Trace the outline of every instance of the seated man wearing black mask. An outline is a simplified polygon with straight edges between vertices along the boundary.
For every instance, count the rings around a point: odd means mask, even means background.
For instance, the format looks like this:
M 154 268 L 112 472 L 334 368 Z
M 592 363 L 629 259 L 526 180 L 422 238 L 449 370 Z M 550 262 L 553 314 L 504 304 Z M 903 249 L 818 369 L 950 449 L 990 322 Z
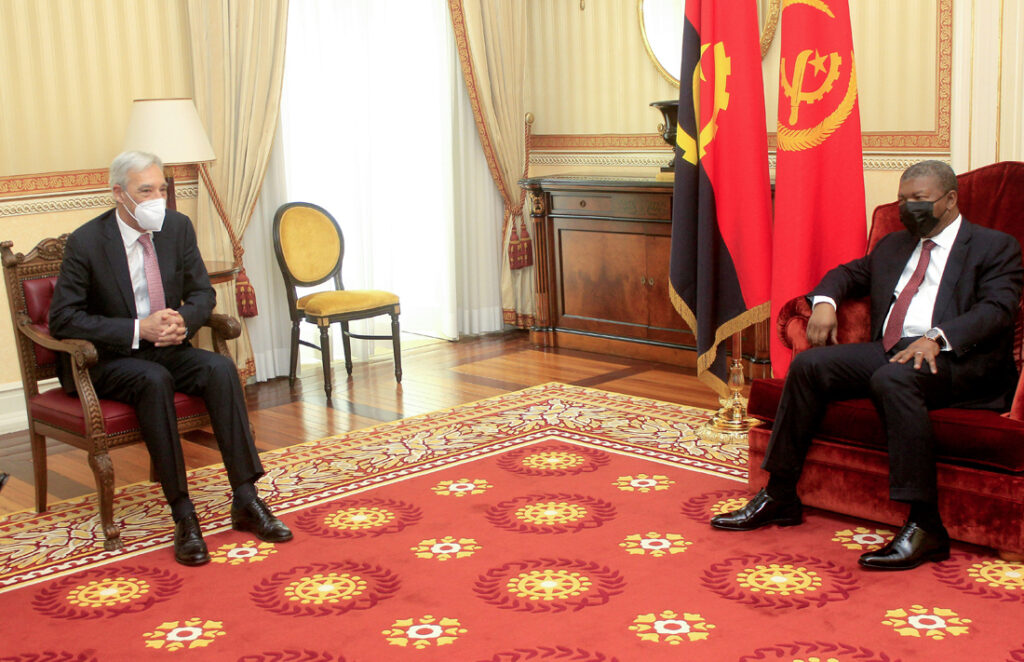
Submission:
M 763 467 L 770 472 L 768 484 L 744 508 L 712 518 L 715 528 L 746 531 L 770 524 L 790 526 L 802 523 L 802 508 L 796 490 L 806 452 L 829 401 L 870 397 L 884 425 L 890 461 L 890 499 L 910 504 L 907 522 L 893 540 L 881 549 L 861 555 L 860 565 L 875 569 L 905 569 L 949 557 L 949 538 L 938 511 L 934 441 L 928 411 L 945 407 L 1008 409 L 1017 377 L 1013 356 L 1014 322 L 1020 305 L 1023 273 L 1020 243 L 1005 233 L 974 225 L 959 215 L 957 178 L 948 164 L 928 160 L 908 167 L 900 179 L 899 193 L 900 218 L 907 230 L 886 235 L 868 255 L 830 270 L 809 296 L 813 309 L 806 332 L 812 348 L 797 355 L 790 367 Z M 836 345 L 836 303 L 845 299 L 869 296 L 873 342 Z

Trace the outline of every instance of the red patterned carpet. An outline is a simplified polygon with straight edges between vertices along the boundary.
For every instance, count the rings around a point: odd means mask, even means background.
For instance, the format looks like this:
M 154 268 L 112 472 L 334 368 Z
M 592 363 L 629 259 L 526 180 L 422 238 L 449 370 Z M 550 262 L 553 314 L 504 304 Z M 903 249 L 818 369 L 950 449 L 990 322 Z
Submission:
M 122 521 L 125 553 L 103 553 L 91 498 L 66 502 L 44 517 L 25 512 L 0 520 L 0 660 L 235 660 L 512 662 L 534 660 L 609 662 L 756 660 L 817 661 L 1024 660 L 1024 565 L 1001 562 L 984 550 L 958 545 L 951 560 L 902 573 L 866 573 L 855 564 L 859 552 L 882 543 L 891 530 L 813 510 L 802 527 L 734 533 L 711 530 L 709 515 L 742 504 L 745 497 L 745 447 L 701 443 L 692 432 L 707 416 L 703 410 L 558 384 L 551 384 L 264 455 L 269 473 L 262 488 L 297 536 L 289 543 L 274 546 L 227 529 L 228 493 L 217 467 L 192 472 L 190 480 L 214 561 L 193 570 L 174 563 L 169 547 L 171 532 L 155 485 L 135 485 L 118 495 L 114 512 Z

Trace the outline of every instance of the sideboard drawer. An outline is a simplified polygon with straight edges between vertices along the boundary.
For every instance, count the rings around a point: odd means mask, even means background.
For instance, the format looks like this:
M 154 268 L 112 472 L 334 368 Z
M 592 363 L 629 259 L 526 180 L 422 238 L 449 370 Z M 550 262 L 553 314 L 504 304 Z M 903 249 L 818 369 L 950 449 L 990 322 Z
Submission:
M 554 192 L 550 193 L 551 215 L 571 215 L 613 218 L 627 220 L 659 220 L 666 221 L 671 218 L 671 188 L 668 195 L 661 193 L 624 193 Z
M 606 215 L 610 214 L 612 210 L 612 195 L 586 194 L 573 194 L 552 194 L 551 199 L 552 212 L 565 214 Z

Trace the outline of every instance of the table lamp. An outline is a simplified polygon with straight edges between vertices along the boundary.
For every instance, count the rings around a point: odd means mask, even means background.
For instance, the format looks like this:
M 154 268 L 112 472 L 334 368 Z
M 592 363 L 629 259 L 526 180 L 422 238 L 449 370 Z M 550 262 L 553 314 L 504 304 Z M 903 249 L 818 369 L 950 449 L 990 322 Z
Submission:
M 182 164 L 201 164 L 215 160 L 214 151 L 200 119 L 193 100 L 189 98 L 163 98 L 159 99 L 134 99 L 122 150 L 132 150 L 148 152 L 157 155 L 164 163 L 168 189 L 167 207 L 176 209 L 172 166 Z

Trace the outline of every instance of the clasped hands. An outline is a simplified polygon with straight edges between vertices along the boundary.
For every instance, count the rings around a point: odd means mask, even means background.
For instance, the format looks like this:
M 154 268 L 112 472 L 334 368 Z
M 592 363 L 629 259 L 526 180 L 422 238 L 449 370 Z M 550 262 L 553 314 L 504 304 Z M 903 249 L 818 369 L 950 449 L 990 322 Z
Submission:
M 818 303 L 813 309 L 807 325 L 807 337 L 811 346 L 822 346 L 830 343 L 834 345 L 837 341 L 837 333 L 838 323 L 835 308 L 827 303 Z M 892 356 L 889 362 L 900 363 L 906 363 L 912 360 L 914 369 L 919 370 L 926 362 L 934 375 L 938 373 L 936 358 L 940 351 L 940 346 L 935 341 L 922 337 L 916 340 L 907 347 Z
M 139 328 L 141 338 L 153 343 L 157 347 L 166 347 L 181 344 L 187 336 L 187 326 L 182 316 L 175 310 L 167 308 L 152 313 L 144 319 L 140 320 Z

